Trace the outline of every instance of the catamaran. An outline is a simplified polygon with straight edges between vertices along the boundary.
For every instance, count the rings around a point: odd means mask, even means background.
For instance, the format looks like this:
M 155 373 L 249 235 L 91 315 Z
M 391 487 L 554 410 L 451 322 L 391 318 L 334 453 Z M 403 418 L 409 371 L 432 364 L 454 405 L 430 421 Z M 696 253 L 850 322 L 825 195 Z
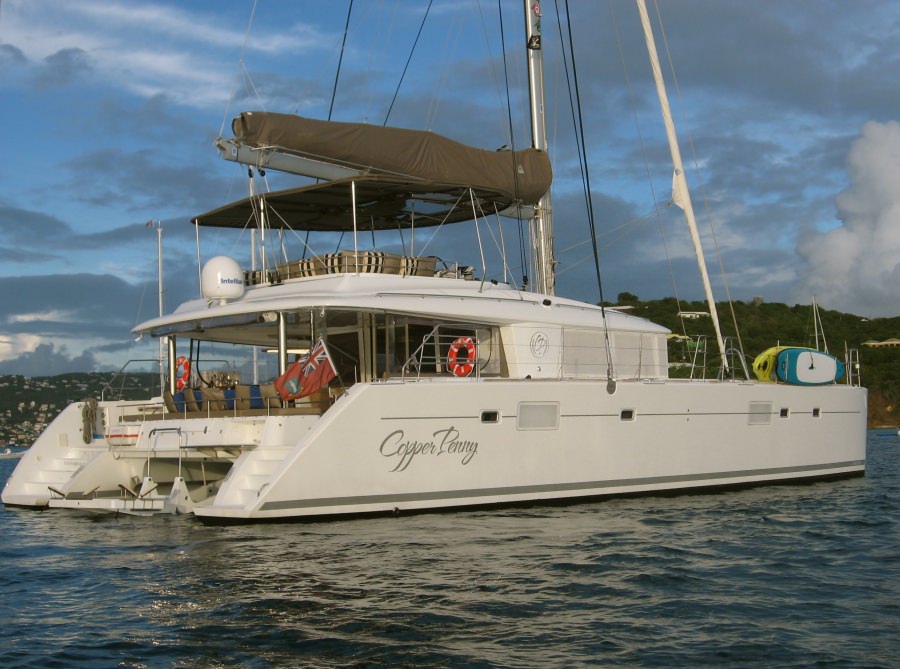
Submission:
M 528 0 L 525 5 L 532 114 L 532 147 L 521 151 L 488 151 L 468 147 L 432 133 L 259 112 L 243 112 L 232 123 L 233 137 L 217 141 L 222 157 L 250 166 L 316 177 L 316 184 L 250 196 L 194 218 L 200 259 L 200 232 L 210 229 L 255 230 L 253 264 L 242 267 L 234 257 L 217 256 L 198 267 L 202 296 L 135 327 L 135 334 L 164 341 L 167 381 L 162 396 L 139 401 L 88 401 L 71 404 L 51 423 L 22 459 L 1 493 L 5 505 L 135 513 L 192 513 L 208 522 L 227 522 L 402 512 L 555 501 L 862 475 L 865 471 L 866 392 L 852 373 L 796 384 L 778 377 L 753 378 L 744 364 L 731 364 L 720 333 L 721 371 L 715 378 L 669 378 L 666 328 L 624 312 L 555 295 L 549 164 L 542 101 L 540 1 Z M 493 216 L 528 209 L 531 214 L 533 286 L 516 285 L 503 270 L 503 280 L 488 280 L 484 249 Z M 473 257 L 460 262 L 414 250 L 414 234 L 452 227 L 467 230 Z M 285 233 L 341 235 L 346 247 L 329 253 L 282 254 L 265 250 Z M 221 362 L 223 350 L 244 361 L 272 355 L 278 362 L 271 379 L 256 379 L 241 362 Z M 676 180 L 687 219 L 693 218 L 671 120 L 667 115 Z M 694 223 L 689 220 L 713 318 L 716 312 Z M 398 233 L 410 248 L 380 247 L 374 241 Z M 643 1 L 638 0 L 652 58 L 656 55 Z M 657 62 L 653 67 L 665 112 L 665 88 Z

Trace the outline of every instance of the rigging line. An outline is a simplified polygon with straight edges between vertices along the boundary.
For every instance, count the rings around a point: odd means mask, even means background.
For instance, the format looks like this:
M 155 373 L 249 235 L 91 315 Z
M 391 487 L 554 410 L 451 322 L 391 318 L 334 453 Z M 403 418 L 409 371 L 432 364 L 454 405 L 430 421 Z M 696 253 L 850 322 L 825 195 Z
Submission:
M 578 82 L 574 42 L 572 35 L 571 17 L 568 0 L 565 0 L 566 19 L 568 38 L 568 44 L 571 56 L 572 66 L 572 77 L 575 93 L 578 124 L 578 138 L 581 145 L 581 152 L 584 158 L 584 170 L 585 184 L 587 188 L 588 216 L 595 270 L 598 284 L 599 302 L 601 313 L 601 317 L 604 323 L 604 336 L 607 364 L 608 392 L 614 392 L 615 388 L 614 373 L 611 350 L 611 344 L 607 319 L 597 244 L 596 228 L 594 215 L 588 163 L 584 135 L 582 107 L 580 96 L 580 88 Z
M 261 108 L 265 111 L 265 104 L 253 80 L 252 76 L 249 71 L 243 63 L 241 68 L 248 86 L 252 91 L 256 98 Z
M 634 225 L 641 225 L 652 217 L 658 211 L 654 210 L 643 216 L 632 218 L 619 225 L 604 231 L 597 235 L 597 239 L 611 235 L 630 227 Z M 559 251 L 561 253 L 565 253 L 590 242 L 593 241 L 589 238 L 571 245 Z
M 577 112 L 577 141 L 580 145 L 580 151 L 584 160 L 584 181 L 587 189 L 588 219 L 591 239 L 594 247 L 595 270 L 601 302 L 603 301 L 602 281 L 600 269 L 599 256 L 596 246 L 596 229 L 591 192 L 589 169 L 586 156 L 585 134 L 583 124 L 582 104 L 580 98 L 580 91 L 577 74 L 577 70 L 569 9 L 568 0 L 565 0 L 567 30 L 568 34 L 568 41 L 572 62 L 572 74 L 576 99 L 575 104 Z
M 656 217 L 659 234 L 662 241 L 668 269 L 678 311 L 680 313 L 682 309 L 670 252 L 654 186 L 645 141 L 640 127 L 630 75 L 625 57 L 616 15 L 612 0 L 608 0 L 608 10 L 624 75 L 629 104 L 640 146 L 643 164 L 654 207 L 653 212 Z M 686 322 L 681 318 L 682 331 L 686 336 Z
M 582 183 L 582 190 L 585 200 L 585 208 L 588 209 L 590 205 L 588 201 L 590 197 L 585 178 L 585 161 L 580 143 L 577 141 L 579 132 L 576 120 L 576 113 L 574 105 L 574 97 L 572 87 L 572 83 L 568 60 L 566 56 L 565 41 L 562 30 L 562 23 L 559 19 L 560 14 L 558 0 L 555 0 L 557 16 L 558 17 L 557 24 L 562 57 L 565 73 L 571 117 L 576 138 L 575 142 Z M 570 43 L 569 50 L 572 50 Z
M 509 139 L 514 173 L 516 172 L 515 159 L 515 146 L 509 78 L 509 70 L 505 42 L 505 33 L 503 25 L 502 1 L 498 0 L 498 7 L 503 67 L 506 95 Z M 524 223 L 521 213 L 521 207 L 517 206 L 516 211 L 521 267 L 523 271 L 523 289 L 528 287 L 528 278 L 527 251 L 523 229 Z M 514 182 L 516 190 L 518 190 L 518 178 Z M 518 191 L 516 196 L 518 198 Z
M 335 101 L 339 78 L 346 44 L 353 4 L 353 0 L 349 0 L 348 9 L 341 49 L 337 66 L 330 105 L 327 120 L 331 120 Z
M 243 69 L 245 72 L 244 60 L 250 33 L 254 18 L 258 0 L 254 0 L 251 11 L 242 46 L 238 63 L 239 67 L 239 71 Z M 238 80 L 239 73 L 235 73 L 233 80 L 232 89 L 228 102 L 225 109 L 221 126 L 220 125 L 219 137 L 222 137 L 227 120 L 229 115 L 229 111 L 232 105 L 237 92 Z
M 501 270 L 504 269 L 508 273 L 512 272 L 506 260 L 501 242 L 499 242 L 490 224 L 487 213 L 479 200 L 477 203 L 477 212 L 485 222 L 485 226 L 493 244 L 501 259 Z M 499 212 L 494 202 L 493 213 L 497 222 L 500 235 L 502 235 L 502 231 L 501 227 L 502 223 Z M 485 280 L 494 280 L 493 278 L 489 278 L 485 270 Z M 513 281 L 511 285 L 517 287 Z
M 368 31 L 368 38 L 382 48 L 377 48 L 366 45 L 367 52 L 372 53 L 372 57 L 367 59 L 365 75 L 362 82 L 359 86 L 359 97 L 364 115 L 363 122 L 368 123 L 370 116 L 374 116 L 375 98 L 378 94 L 375 90 L 383 73 L 388 49 L 383 47 L 395 43 L 394 32 L 400 12 L 397 7 L 401 0 L 393 0 L 393 10 L 386 10 L 387 0 L 381 0 L 377 3 L 367 3 L 362 6 L 370 13 L 362 15 L 362 24 L 371 27 Z
M 428 5 L 423 16 L 421 23 L 408 57 L 387 112 L 382 126 L 386 126 L 402 85 L 423 30 L 431 8 L 433 0 L 429 0 Z
M 406 256 L 406 246 L 405 239 L 403 236 L 402 227 L 400 226 L 400 222 L 398 219 L 397 223 L 397 227 L 401 243 L 402 250 L 402 254 Z
M 711 231 L 719 269 L 730 311 L 739 349 L 743 355 L 743 346 L 729 283 L 725 270 L 714 219 L 710 212 L 708 199 L 701 173 L 691 130 L 684 111 L 685 107 L 681 94 L 677 76 L 675 72 L 673 60 L 670 53 L 667 38 L 658 3 L 653 0 L 662 39 L 674 85 L 681 109 L 682 122 L 687 130 L 688 140 L 694 166 L 694 171 L 700 187 L 702 201 L 708 224 Z
M 613 247 L 621 241 L 629 236 L 625 234 L 622 234 L 617 237 L 608 241 L 599 247 L 605 250 Z M 559 274 L 565 273 L 577 266 L 579 266 L 588 260 L 591 256 L 586 256 L 572 263 L 567 264 L 564 269 L 560 270 Z M 591 240 L 586 240 L 574 246 L 580 246 L 590 241 Z M 576 247 L 570 247 L 571 250 Z
M 480 20 L 483 38 L 488 54 L 489 69 L 494 90 L 497 96 L 497 109 L 502 109 L 503 105 L 502 93 L 498 75 L 496 68 L 497 61 L 492 50 L 492 46 L 495 41 L 490 35 L 487 25 L 485 15 L 482 4 L 479 0 L 475 0 L 475 4 L 477 8 Z M 511 133 L 511 128 L 507 127 L 503 127 L 503 123 L 501 119 L 499 127 L 503 132 Z M 512 146 L 512 137 L 507 135 L 507 143 Z
M 507 256 L 505 252 L 505 245 L 503 235 L 502 220 L 496 203 L 494 203 L 494 216 L 496 220 L 500 237 L 500 243 L 499 248 L 502 267 L 504 271 L 504 282 L 509 283 L 518 289 L 519 287 L 512 278 L 512 269 L 509 265 Z M 496 247 L 497 243 L 492 230 L 488 224 L 488 228 Z M 510 279 L 507 281 L 506 276 L 509 275 Z
M 435 228 L 430 237 L 423 248 L 419 251 L 419 255 L 423 255 L 438 233 L 446 222 L 449 217 L 451 212 L 455 210 L 459 206 L 463 199 L 467 194 L 467 192 L 462 192 L 458 198 L 454 203 L 452 207 L 450 207 L 447 213 L 441 221 Z
M 439 81 L 429 102 L 428 112 L 426 116 L 425 130 L 433 130 L 439 109 L 444 100 L 442 96 L 438 95 L 438 92 L 447 90 L 449 78 L 453 69 L 450 65 L 450 53 L 458 53 L 458 46 L 464 32 L 465 22 L 464 16 L 460 15 L 455 17 L 452 25 L 448 28 L 447 35 L 441 60 L 443 64 Z
M 282 233 L 286 230 L 294 236 L 304 248 L 302 259 L 306 259 L 306 254 L 308 250 L 312 255 L 312 258 L 321 260 L 316 255 L 313 249 L 307 244 L 309 231 L 307 231 L 306 242 L 280 213 L 280 212 L 273 207 L 269 206 L 270 215 L 274 214 L 282 224 L 280 230 Z

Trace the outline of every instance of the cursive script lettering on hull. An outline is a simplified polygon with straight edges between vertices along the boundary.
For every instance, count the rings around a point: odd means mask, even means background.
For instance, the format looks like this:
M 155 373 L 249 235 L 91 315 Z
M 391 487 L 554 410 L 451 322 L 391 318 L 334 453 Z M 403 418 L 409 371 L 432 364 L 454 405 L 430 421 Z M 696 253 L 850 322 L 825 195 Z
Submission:
M 459 431 L 455 427 L 451 426 L 433 432 L 429 439 L 421 440 L 407 438 L 404 430 L 399 429 L 389 434 L 382 442 L 379 449 L 380 454 L 396 462 L 391 472 L 402 472 L 408 468 L 416 457 L 423 456 L 438 457 L 444 455 L 454 455 L 459 458 L 459 462 L 463 465 L 468 465 L 477 453 L 478 442 L 469 440 L 461 439 Z

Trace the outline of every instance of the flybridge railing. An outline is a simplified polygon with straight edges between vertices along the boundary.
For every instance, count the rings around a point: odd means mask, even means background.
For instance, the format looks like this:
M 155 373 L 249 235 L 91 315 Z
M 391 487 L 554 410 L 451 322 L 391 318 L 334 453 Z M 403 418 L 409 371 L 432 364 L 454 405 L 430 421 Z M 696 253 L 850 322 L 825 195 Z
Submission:
M 401 378 L 405 381 L 408 377 L 421 378 L 422 374 L 435 375 L 445 375 L 450 374 L 458 378 L 480 378 L 481 365 L 479 363 L 479 341 L 472 329 L 456 326 L 439 325 L 434 327 L 423 339 L 421 343 L 404 364 L 401 371 Z

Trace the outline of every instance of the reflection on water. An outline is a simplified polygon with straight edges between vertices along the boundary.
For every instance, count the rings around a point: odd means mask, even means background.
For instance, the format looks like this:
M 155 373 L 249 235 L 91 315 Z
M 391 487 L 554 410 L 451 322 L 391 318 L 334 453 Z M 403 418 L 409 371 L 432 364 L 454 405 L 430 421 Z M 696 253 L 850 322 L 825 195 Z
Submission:
M 897 625 L 900 596 L 900 478 L 896 466 L 900 440 L 871 433 L 869 477 L 801 486 L 771 487 L 709 495 L 622 499 L 582 505 L 312 523 L 206 527 L 190 517 L 118 518 L 57 511 L 0 510 L 2 580 L 0 590 L 0 665 L 38 667 L 522 666 L 712 666 L 757 664 L 894 666 L 900 648 Z M 12 468 L 0 463 L 3 481 Z

